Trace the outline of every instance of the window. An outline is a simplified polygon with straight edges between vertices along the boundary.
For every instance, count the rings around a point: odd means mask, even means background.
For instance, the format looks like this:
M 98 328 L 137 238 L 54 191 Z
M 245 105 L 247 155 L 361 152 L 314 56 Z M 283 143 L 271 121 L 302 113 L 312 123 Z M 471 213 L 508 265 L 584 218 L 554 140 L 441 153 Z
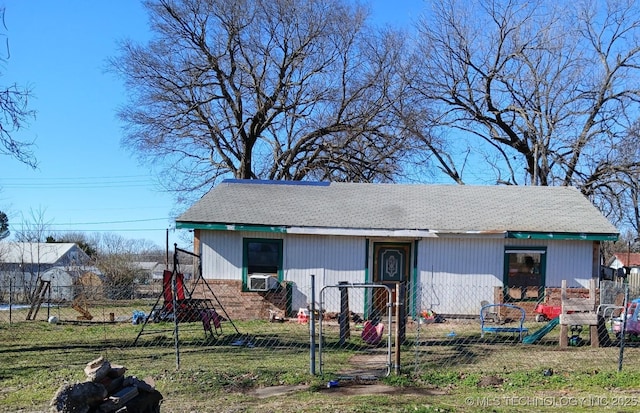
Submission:
M 543 296 L 545 283 L 546 252 L 546 248 L 526 248 L 510 247 L 505 250 L 505 273 L 504 277 L 505 297 L 515 300 L 537 300 Z
M 253 274 L 274 274 L 280 281 L 282 278 L 282 246 L 283 244 L 281 239 L 271 239 L 245 238 L 243 244 L 243 265 L 244 267 L 243 288 L 246 288 L 247 282 L 247 277 Z

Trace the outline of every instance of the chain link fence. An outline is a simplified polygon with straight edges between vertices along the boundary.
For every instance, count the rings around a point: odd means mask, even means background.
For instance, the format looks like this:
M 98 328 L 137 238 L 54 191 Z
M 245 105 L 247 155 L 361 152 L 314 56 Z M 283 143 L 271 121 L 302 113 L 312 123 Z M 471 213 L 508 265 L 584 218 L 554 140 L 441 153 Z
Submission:
M 571 318 L 566 316 L 566 343 L 562 344 L 562 288 L 546 288 L 541 300 L 504 303 L 497 305 L 478 299 L 479 288 L 468 286 L 448 287 L 453 289 L 452 294 L 464 302 L 477 302 L 477 311 L 472 317 L 453 314 L 436 314 L 426 305 L 417 320 L 415 340 L 412 347 L 416 359 L 411 363 L 415 377 L 428 374 L 435 369 L 446 367 L 468 373 L 525 371 L 530 372 L 563 372 L 568 375 L 578 371 L 586 373 L 601 371 L 637 370 L 640 353 L 638 314 L 633 299 L 640 297 L 640 290 L 621 283 L 602 281 L 593 298 L 595 303 L 590 306 L 596 310 L 583 313 L 568 311 L 573 316 L 589 316 L 583 324 L 574 324 Z M 590 290 L 585 288 L 573 288 L 566 291 L 566 297 L 589 302 Z M 502 297 L 502 288 L 496 288 L 495 297 Z M 624 316 L 624 307 L 628 308 L 628 316 Z M 419 295 L 424 299 L 429 298 L 429 294 Z M 622 325 L 628 329 L 622 333 Z
M 381 377 L 393 372 L 402 372 L 418 378 L 445 369 L 471 373 L 497 371 L 600 371 L 637 370 L 640 363 L 640 325 L 637 313 L 640 291 L 625 284 L 601 281 L 597 293 L 598 346 L 593 346 L 590 325 L 567 325 L 567 346 L 561 346 L 561 325 L 555 320 L 560 307 L 559 288 L 546 288 L 544 301 L 512 302 L 525 310 L 521 326 L 519 315 L 500 308 L 480 316 L 483 305 L 500 303 L 501 288 L 496 288 L 494 303 L 482 302 L 487 293 L 472 285 L 447 287 L 451 297 L 477 306 L 466 314 L 436 313 L 432 291 L 445 288 L 410 289 L 398 295 L 395 290 L 376 285 L 352 285 L 318 286 L 317 301 L 304 308 L 291 308 L 286 284 L 273 291 L 241 294 L 238 283 L 184 279 L 185 296 L 167 304 L 163 280 L 153 280 L 148 283 L 115 286 L 95 285 L 51 285 L 40 291 L 37 284 L 30 293 L 11 283 L 0 284 L 0 341 L 30 343 L 32 348 L 51 349 L 79 346 L 125 358 L 146 360 L 150 354 L 136 352 L 140 349 L 176 352 L 176 367 L 180 367 L 180 352 L 214 351 L 218 355 L 237 355 L 239 350 L 250 350 L 253 358 L 281 359 L 283 368 L 295 369 L 296 374 L 316 373 L 338 376 Z M 66 362 L 61 353 L 51 351 L 46 360 L 50 368 Z M 587 289 L 569 291 L 582 298 L 589 293 Z M 195 307 L 184 307 L 189 298 L 197 301 Z M 3 351 L 4 363 L 11 362 Z

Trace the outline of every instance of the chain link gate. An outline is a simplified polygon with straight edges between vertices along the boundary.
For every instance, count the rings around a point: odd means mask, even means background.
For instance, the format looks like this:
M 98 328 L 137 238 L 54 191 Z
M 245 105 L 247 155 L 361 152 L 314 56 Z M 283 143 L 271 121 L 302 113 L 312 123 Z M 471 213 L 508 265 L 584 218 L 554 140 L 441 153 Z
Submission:
M 392 291 L 388 286 L 379 284 L 362 284 L 340 283 L 336 285 L 325 286 L 321 289 L 318 315 L 319 323 L 318 335 L 319 339 L 318 349 L 320 372 L 361 378 L 389 376 L 392 366 L 392 344 L 393 308 Z M 325 371 L 325 363 L 337 366 L 330 371 Z M 386 327 L 383 322 L 384 312 L 378 310 L 383 307 L 386 314 Z M 351 353 L 346 363 L 344 359 L 344 351 Z M 361 333 L 355 337 L 351 334 L 352 328 Z M 380 294 L 374 294 L 377 289 Z

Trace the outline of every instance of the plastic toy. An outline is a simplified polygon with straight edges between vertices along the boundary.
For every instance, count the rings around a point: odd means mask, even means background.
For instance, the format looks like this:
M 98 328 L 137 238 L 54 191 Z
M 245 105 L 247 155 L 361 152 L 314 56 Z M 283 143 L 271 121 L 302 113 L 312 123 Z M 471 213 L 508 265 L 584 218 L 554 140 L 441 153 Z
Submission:
M 640 313 L 640 298 L 636 298 L 629 303 L 625 314 L 619 317 L 612 318 L 612 330 L 617 338 L 620 339 L 622 334 L 622 327 L 624 321 L 625 323 L 624 332 L 631 338 L 638 338 L 640 335 L 640 323 L 639 319 Z
M 555 328 L 559 323 L 559 316 L 552 319 L 546 324 L 531 334 L 530 334 L 523 338 L 522 342 L 525 344 L 535 344 L 547 334 Z
M 572 333 L 571 337 L 569 339 L 568 344 L 571 346 L 580 346 L 584 344 L 584 340 L 580 337 L 580 333 L 582 332 L 582 325 L 571 325 L 570 329 Z
M 364 322 L 363 329 L 361 336 L 362 338 L 367 344 L 376 345 L 381 341 L 383 335 L 384 329 L 384 325 L 381 323 L 375 323 L 368 320 Z
M 535 317 L 536 322 L 542 322 L 551 320 L 559 316 L 562 312 L 562 307 L 559 305 L 555 306 L 538 303 L 536 306 L 534 311 L 537 313 Z

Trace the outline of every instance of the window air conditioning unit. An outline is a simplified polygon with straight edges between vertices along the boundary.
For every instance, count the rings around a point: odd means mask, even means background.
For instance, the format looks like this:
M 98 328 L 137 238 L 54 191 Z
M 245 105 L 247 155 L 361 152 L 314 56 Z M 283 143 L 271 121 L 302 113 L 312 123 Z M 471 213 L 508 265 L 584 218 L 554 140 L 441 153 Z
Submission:
M 251 291 L 263 291 L 276 290 L 279 285 L 278 281 L 273 275 L 269 274 L 258 274 L 254 273 L 254 274 L 249 275 L 248 284 L 248 289 Z

